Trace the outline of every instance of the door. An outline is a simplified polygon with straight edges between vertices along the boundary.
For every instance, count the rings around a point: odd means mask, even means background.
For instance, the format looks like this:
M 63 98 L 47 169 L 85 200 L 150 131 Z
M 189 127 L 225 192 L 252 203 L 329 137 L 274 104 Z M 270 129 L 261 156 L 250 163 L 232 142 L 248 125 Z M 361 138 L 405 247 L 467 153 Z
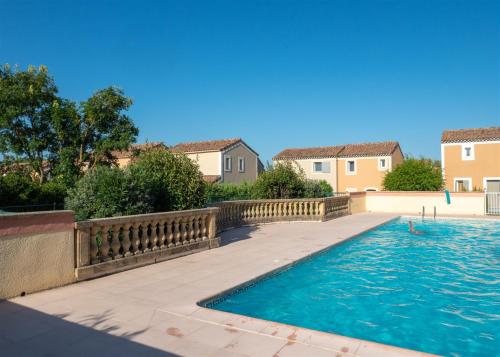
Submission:
M 487 192 L 500 192 L 500 179 L 486 179 L 486 186 L 485 188 Z

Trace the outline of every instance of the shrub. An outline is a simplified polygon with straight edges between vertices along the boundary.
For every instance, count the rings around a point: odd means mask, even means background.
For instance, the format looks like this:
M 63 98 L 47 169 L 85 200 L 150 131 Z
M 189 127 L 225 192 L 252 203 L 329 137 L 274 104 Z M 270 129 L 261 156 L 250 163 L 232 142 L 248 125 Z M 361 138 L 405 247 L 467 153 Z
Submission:
M 327 181 L 323 180 L 305 180 L 305 187 L 304 198 L 315 198 L 328 197 L 333 195 L 333 189 Z
M 304 197 L 306 186 L 306 180 L 303 171 L 295 168 L 291 162 L 281 162 L 270 168 L 258 177 L 254 185 L 253 194 L 254 198 L 263 199 L 296 198 Z
M 219 183 L 206 184 L 205 190 L 205 194 L 206 202 L 209 203 L 224 201 L 237 200 L 246 200 L 252 198 L 254 187 L 252 183 L 244 182 L 240 184 L 231 184 L 227 183 L 217 184 Z
M 19 172 L 9 172 L 4 176 L 0 176 L 0 206 L 5 206 L 24 205 L 33 204 L 37 202 L 40 191 L 40 184 L 33 181 L 30 175 Z
M 432 160 L 424 159 L 419 159 L 409 158 L 397 166 L 392 172 L 388 172 L 384 178 L 383 185 L 385 190 L 396 191 L 437 191 L 443 188 L 443 181 L 441 172 L 441 168 L 435 165 Z
M 128 168 L 133 179 L 146 193 L 151 199 L 151 203 L 154 211 L 165 211 L 190 209 L 203 207 L 205 203 L 205 195 L 204 197 L 205 184 L 197 164 L 183 154 L 175 154 L 164 148 L 154 148 L 141 153 L 138 157 Z
M 58 207 L 64 203 L 64 200 L 67 193 L 67 186 L 63 182 L 58 180 L 50 181 L 45 183 L 40 186 L 39 194 L 37 200 L 37 204 L 56 204 Z
M 102 166 L 98 166 L 88 172 L 76 183 L 75 187 L 69 190 L 65 203 L 65 207 L 74 211 L 76 219 L 79 220 L 136 214 L 151 212 L 152 208 L 149 197 L 145 194 L 144 190 L 133 179 L 129 172 L 116 168 Z

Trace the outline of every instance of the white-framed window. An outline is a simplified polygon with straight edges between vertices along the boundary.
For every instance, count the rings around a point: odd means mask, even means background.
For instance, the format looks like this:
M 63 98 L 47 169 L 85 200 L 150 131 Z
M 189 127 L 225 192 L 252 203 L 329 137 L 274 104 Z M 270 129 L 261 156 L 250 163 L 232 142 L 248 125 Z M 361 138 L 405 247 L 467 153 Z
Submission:
M 346 168 L 345 166 L 346 175 L 355 175 L 356 173 L 356 160 L 346 160 Z
M 232 170 L 232 160 L 231 156 L 227 155 L 224 155 L 224 171 L 227 172 L 231 172 Z
M 457 192 L 468 192 L 472 190 L 472 179 L 470 178 L 465 178 L 461 177 L 459 178 L 454 178 L 454 191 Z
M 474 160 L 475 158 L 474 145 L 469 143 L 464 143 L 466 144 L 462 144 L 462 160 Z
M 484 177 L 483 180 L 483 190 L 487 192 L 500 192 L 500 177 Z
M 313 168 L 312 166 L 313 173 L 330 173 L 330 162 L 328 161 L 320 161 L 316 162 L 313 162 Z
M 388 165 L 387 158 L 379 158 L 378 163 L 378 167 L 380 171 L 384 171 L 387 170 Z
M 242 173 L 245 172 L 245 158 L 243 157 L 238 157 L 238 171 Z

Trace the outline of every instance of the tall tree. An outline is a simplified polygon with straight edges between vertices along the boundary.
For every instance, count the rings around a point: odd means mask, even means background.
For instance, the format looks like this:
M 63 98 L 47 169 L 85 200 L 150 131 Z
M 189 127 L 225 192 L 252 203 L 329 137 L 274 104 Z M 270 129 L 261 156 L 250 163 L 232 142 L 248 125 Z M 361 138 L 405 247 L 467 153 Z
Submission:
M 93 167 L 100 163 L 109 163 L 113 161 L 111 153 L 115 150 L 126 150 L 134 142 L 138 132 L 131 119 L 124 113 L 132 105 L 132 100 L 124 95 L 123 91 L 115 87 L 110 87 L 96 92 L 87 100 L 78 105 L 74 102 L 57 96 L 57 88 L 46 67 L 42 66 L 38 68 L 30 66 L 27 71 L 12 70 L 7 64 L 0 71 L 0 153 L 5 157 L 12 157 L 17 160 L 28 163 L 36 173 L 41 183 L 46 179 L 46 169 L 49 162 L 52 174 L 63 179 L 66 183 L 71 184 L 82 172 L 85 166 Z
M 57 100 L 57 88 L 46 67 L 42 66 L 38 68 L 30 66 L 27 71 L 20 71 L 5 64 L 0 70 L 0 152 L 7 156 L 11 155 L 17 160 L 26 161 L 33 169 L 42 183 L 45 179 L 45 172 L 44 168 L 46 161 L 51 154 L 50 147 L 55 138 L 51 122 L 52 107 Z
M 91 168 L 99 164 L 109 164 L 113 162 L 112 151 L 128 149 L 129 145 L 134 142 L 138 132 L 131 119 L 124 112 L 132 105 L 132 100 L 124 95 L 123 91 L 114 86 L 98 91 L 86 101 L 82 102 L 78 107 L 74 103 L 65 101 L 58 105 L 53 118 L 53 122 L 59 146 L 57 150 L 58 154 L 58 161 L 54 166 L 55 174 L 70 177 L 78 176 L 85 165 Z

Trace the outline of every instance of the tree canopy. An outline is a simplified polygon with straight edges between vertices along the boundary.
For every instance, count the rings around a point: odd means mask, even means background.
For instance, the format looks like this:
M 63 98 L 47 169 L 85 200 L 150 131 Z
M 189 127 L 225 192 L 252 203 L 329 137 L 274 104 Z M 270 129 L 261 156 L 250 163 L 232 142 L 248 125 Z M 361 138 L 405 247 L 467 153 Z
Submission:
M 122 89 L 111 87 L 96 91 L 88 100 L 78 103 L 58 96 L 58 90 L 53 78 L 49 74 L 47 68 L 43 66 L 36 68 L 31 66 L 24 72 L 6 65 L 0 69 L 0 152 L 6 160 L 28 163 L 36 173 L 40 182 L 45 182 L 47 170 L 54 176 L 66 182 L 73 182 L 80 176 L 85 165 L 91 168 L 101 163 L 108 164 L 112 161 L 111 151 L 116 150 L 125 150 L 135 141 L 138 131 L 131 120 L 125 113 L 132 104 L 132 100 L 124 95 Z
M 437 191 L 442 189 L 443 185 L 443 181 L 440 167 L 435 164 L 436 163 L 429 159 L 421 159 L 409 158 L 400 164 L 392 171 L 387 173 L 384 178 L 383 185 L 385 190 L 394 191 Z

